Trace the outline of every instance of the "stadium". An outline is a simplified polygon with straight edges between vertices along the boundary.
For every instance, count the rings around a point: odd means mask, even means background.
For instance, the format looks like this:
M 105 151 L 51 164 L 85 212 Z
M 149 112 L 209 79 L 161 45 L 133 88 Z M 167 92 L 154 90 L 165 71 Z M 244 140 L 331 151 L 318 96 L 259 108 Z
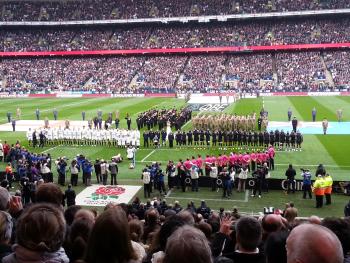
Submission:
M 1 244 L 6 244 L 6 251 L 0 255 L 2 262 L 44 262 L 175 262 L 183 261 L 202 262 L 340 262 L 349 262 L 350 254 L 350 201 L 350 163 L 348 159 L 350 151 L 350 2 L 341 0 L 264 0 L 162 1 L 146 0 L 2 0 L 0 4 L 0 169 L 0 234 Z M 315 253 L 291 246 L 299 238 L 307 240 Z M 322 254 L 327 245 L 335 258 Z M 59 240 L 49 241 L 53 235 Z

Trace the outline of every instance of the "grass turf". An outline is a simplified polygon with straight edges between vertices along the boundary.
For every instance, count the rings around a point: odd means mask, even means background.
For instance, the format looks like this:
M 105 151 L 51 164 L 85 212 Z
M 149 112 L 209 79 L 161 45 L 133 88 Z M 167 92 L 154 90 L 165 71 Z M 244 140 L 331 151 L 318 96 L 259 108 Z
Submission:
M 57 107 L 59 119 L 81 120 L 81 111 L 86 111 L 86 118 L 90 119 L 96 115 L 97 110 L 101 109 L 105 118 L 109 112 L 120 111 L 121 120 L 120 127 L 126 127 L 126 121 L 122 119 L 128 113 L 133 117 L 132 127 L 136 128 L 135 119 L 138 113 L 155 107 L 162 108 L 181 107 L 185 105 L 184 100 L 157 98 L 89 99 L 1 99 L 0 122 L 5 124 L 7 111 L 11 111 L 15 116 L 16 108 L 20 107 L 22 111 L 22 119 L 35 119 L 35 109 L 39 108 L 41 112 L 41 119 L 48 117 L 53 120 L 53 109 Z M 277 167 L 272 176 L 278 178 L 284 178 L 284 171 L 289 163 L 314 170 L 317 164 L 322 163 L 326 165 L 328 172 L 333 175 L 335 180 L 349 180 L 350 164 L 348 157 L 350 150 L 350 135 L 304 135 L 303 152 L 278 152 L 276 158 Z M 318 112 L 318 121 L 325 116 L 330 120 L 336 120 L 335 110 L 340 106 L 344 112 L 344 120 L 349 120 L 350 99 L 345 97 L 267 97 L 254 99 L 243 99 L 225 109 L 227 113 L 248 114 L 254 112 L 258 113 L 263 106 L 269 113 L 270 120 L 282 121 L 287 119 L 287 111 L 290 106 L 294 115 L 300 120 L 311 121 L 311 109 L 315 106 Z M 246 203 L 244 194 L 235 194 L 233 199 L 238 201 L 220 199 L 221 193 L 212 193 L 207 189 L 201 189 L 199 193 L 188 192 L 184 194 L 176 192 L 171 193 L 167 200 L 172 201 L 177 198 L 184 206 L 190 198 L 196 200 L 209 199 L 208 204 L 216 209 L 220 207 L 231 208 L 235 206 L 246 212 L 254 212 L 261 211 L 263 206 L 272 206 L 283 208 L 285 202 L 294 200 L 302 215 L 316 214 L 322 216 L 331 214 L 341 216 L 347 198 L 343 196 L 335 196 L 333 205 L 327 209 L 321 210 L 315 210 L 313 201 L 305 201 L 300 198 L 300 194 L 286 196 L 280 191 L 273 191 L 259 199 L 252 201 L 250 197 Z M 137 153 L 137 168 L 129 171 L 127 162 L 121 163 L 118 177 L 121 183 L 134 184 L 141 184 L 140 173 L 145 164 L 151 161 L 160 161 L 164 164 L 170 159 L 176 160 L 182 158 L 190 157 L 199 153 L 203 155 L 208 153 L 215 154 L 240 150 L 234 149 L 219 150 L 218 148 L 212 149 L 200 149 L 186 148 L 170 150 L 166 148 L 157 150 L 151 149 L 140 149 Z M 119 151 L 125 156 L 125 150 L 105 147 L 72 147 L 59 146 L 57 147 L 46 147 L 42 149 L 28 149 L 38 152 L 50 152 L 54 159 L 64 155 L 71 159 L 81 153 L 85 155 L 92 160 L 99 158 L 109 159 Z M 0 132 L 0 139 L 13 143 L 18 139 L 26 146 L 25 133 L 21 132 Z M 190 129 L 192 125 L 188 123 L 184 129 Z M 78 186 L 77 192 L 82 190 L 84 186 Z M 0 164 L 0 170 L 4 168 L 4 164 Z M 142 197 L 142 191 L 138 194 Z

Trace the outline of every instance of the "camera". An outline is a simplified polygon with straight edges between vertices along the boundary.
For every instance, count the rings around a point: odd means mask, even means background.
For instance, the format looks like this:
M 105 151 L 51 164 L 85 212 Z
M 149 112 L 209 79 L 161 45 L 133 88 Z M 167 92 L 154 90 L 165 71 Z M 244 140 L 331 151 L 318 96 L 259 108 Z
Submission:
M 274 209 L 275 211 L 274 207 L 264 207 L 263 211 L 264 213 L 264 215 L 273 214 L 274 214 Z

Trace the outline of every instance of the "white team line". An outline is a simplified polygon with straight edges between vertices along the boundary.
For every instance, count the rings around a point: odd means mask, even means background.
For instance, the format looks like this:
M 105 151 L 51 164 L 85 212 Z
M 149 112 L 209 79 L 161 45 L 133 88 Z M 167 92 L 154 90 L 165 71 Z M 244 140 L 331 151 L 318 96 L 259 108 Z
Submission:
M 56 146 L 55 146 L 41 152 L 42 153 L 46 153 L 55 149 L 60 146 L 58 145 Z
M 152 152 L 151 152 L 145 157 L 141 160 L 141 164 L 143 161 L 144 163 L 146 159 L 152 155 L 155 151 L 154 149 Z

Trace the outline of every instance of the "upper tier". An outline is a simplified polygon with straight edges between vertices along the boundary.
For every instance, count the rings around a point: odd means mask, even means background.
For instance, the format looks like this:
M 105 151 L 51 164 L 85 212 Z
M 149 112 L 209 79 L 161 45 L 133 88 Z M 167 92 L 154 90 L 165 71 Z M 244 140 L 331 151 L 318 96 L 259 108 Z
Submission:
M 162 1 L 154 0 L 93 0 L 73 1 L 75 0 L 57 1 L 52 1 L 2 1 L 0 4 L 0 21 L 59 21 L 90 20 L 125 19 L 171 17 L 204 16 L 213 15 L 250 14 L 291 11 L 318 10 L 337 9 L 350 8 L 350 0 L 258 0 L 191 0 L 193 1 L 183 0 Z

